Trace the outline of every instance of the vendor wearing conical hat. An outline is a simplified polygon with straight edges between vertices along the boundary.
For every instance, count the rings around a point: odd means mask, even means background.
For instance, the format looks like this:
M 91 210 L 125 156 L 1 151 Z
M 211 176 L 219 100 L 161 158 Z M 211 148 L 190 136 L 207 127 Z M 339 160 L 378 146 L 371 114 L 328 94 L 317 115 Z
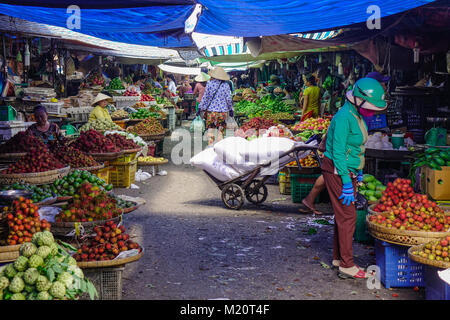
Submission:
M 93 121 L 101 119 L 102 120 L 108 120 L 112 121 L 111 117 L 108 110 L 106 108 L 108 104 L 113 102 L 112 98 L 110 96 L 100 93 L 99 93 L 91 105 L 95 107 L 94 108 L 89 117 L 89 122 L 93 122 Z

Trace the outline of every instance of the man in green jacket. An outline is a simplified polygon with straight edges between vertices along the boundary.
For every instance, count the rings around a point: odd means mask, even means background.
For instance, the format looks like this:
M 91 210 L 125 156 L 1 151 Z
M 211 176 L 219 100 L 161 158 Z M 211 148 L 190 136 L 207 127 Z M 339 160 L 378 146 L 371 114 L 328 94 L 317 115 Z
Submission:
M 356 82 L 352 91 L 347 92 L 345 105 L 334 116 L 328 129 L 326 141 L 326 149 L 322 163 L 322 171 L 327 189 L 329 193 L 335 215 L 333 262 L 333 266 L 339 268 L 338 275 L 342 278 L 367 278 L 366 271 L 356 266 L 353 260 L 352 242 L 356 223 L 355 193 L 357 181 L 362 181 L 362 172 L 365 162 L 365 146 L 368 136 L 367 127 L 362 116 L 371 116 L 377 111 L 381 111 L 387 108 L 386 102 L 384 98 L 384 89 L 377 80 L 369 78 L 362 78 Z

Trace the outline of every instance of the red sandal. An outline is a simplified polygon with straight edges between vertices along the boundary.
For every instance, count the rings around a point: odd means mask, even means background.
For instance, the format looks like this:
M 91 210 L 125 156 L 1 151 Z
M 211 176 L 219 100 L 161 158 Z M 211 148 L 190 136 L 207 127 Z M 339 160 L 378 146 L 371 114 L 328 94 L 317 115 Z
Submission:
M 351 275 L 340 270 L 338 270 L 338 277 L 342 279 L 367 279 L 368 277 L 367 273 L 363 270 L 359 268 L 357 269 L 359 269 L 357 273 L 355 275 Z

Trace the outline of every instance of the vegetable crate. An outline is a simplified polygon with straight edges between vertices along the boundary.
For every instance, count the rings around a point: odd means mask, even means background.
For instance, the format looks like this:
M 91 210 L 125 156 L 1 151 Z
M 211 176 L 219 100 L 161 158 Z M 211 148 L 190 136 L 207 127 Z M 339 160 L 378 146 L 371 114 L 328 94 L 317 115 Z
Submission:
M 107 166 L 106 163 L 104 168 L 91 172 L 94 174 L 98 177 L 103 180 L 108 184 L 110 183 L 110 177 L 109 170 L 109 166 Z
M 439 270 L 444 270 L 438 268 L 427 265 L 425 265 L 425 280 L 426 284 L 425 289 L 425 294 L 426 300 L 450 300 L 450 286 L 440 278 L 437 272 Z
M 122 293 L 123 273 L 124 267 L 114 267 L 112 268 L 95 268 L 83 269 L 84 276 L 92 281 L 97 290 L 99 296 L 98 299 L 101 300 L 122 300 Z M 89 299 L 89 295 L 83 298 L 85 299 Z
M 297 174 L 291 173 L 290 177 L 291 189 L 291 194 L 293 203 L 300 203 L 309 193 L 312 189 L 316 180 L 321 174 L 312 174 L 308 175 L 304 174 Z M 315 199 L 315 203 L 319 203 L 321 196 L 320 196 Z
M 450 200 L 450 166 L 445 166 L 447 167 L 442 167 L 442 170 L 433 170 L 427 167 L 425 171 L 426 187 L 426 191 L 430 197 L 434 200 Z
M 111 166 L 109 176 L 110 174 L 110 182 L 114 187 L 118 187 L 129 188 L 135 181 L 135 174 L 137 170 L 137 159 L 127 164 L 123 164 Z
M 125 154 L 122 156 L 113 161 L 110 162 L 111 165 L 119 165 L 128 164 L 136 159 L 137 152 L 133 152 L 135 153 L 131 153 Z
M 409 247 L 392 244 L 382 241 L 376 239 L 375 241 L 376 263 L 381 272 L 381 281 L 386 288 L 395 287 L 425 287 L 424 274 L 424 265 L 415 262 L 410 259 L 407 252 Z
M 41 103 L 46 109 L 49 114 L 55 114 L 59 115 L 65 113 L 64 110 L 62 110 L 64 107 L 64 102 L 48 102 L 46 103 Z
M 365 243 L 369 244 L 373 243 L 373 237 L 368 233 L 366 224 L 366 220 L 367 210 L 357 210 L 357 217 L 356 226 L 354 234 L 354 240 L 361 243 Z

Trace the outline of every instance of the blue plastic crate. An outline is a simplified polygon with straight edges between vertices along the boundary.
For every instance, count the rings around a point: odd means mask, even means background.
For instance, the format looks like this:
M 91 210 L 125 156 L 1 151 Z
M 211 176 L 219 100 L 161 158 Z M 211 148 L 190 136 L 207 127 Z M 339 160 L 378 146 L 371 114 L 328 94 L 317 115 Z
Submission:
M 426 284 L 425 291 L 426 300 L 450 300 L 450 286 L 441 279 L 439 277 L 437 273 L 438 270 L 444 270 L 440 269 L 431 266 L 425 265 L 425 280 Z
M 369 117 L 365 117 L 364 115 L 364 119 L 367 125 L 368 129 L 369 130 L 373 130 L 387 127 L 387 123 L 386 114 L 379 114 L 381 115 L 376 115 Z
M 376 264 L 380 268 L 381 276 L 381 281 L 386 288 L 395 287 L 425 287 L 424 274 L 424 266 L 409 259 L 407 251 L 408 251 L 409 247 L 392 244 L 378 240 L 375 241 Z

